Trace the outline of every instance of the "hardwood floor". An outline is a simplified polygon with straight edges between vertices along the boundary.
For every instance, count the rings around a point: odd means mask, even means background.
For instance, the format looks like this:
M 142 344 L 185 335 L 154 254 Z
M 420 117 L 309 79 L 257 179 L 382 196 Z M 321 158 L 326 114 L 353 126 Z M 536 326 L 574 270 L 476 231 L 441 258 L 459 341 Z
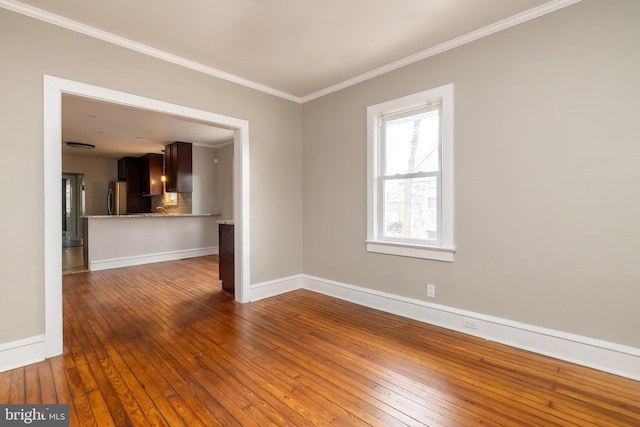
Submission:
M 402 318 L 303 290 L 248 304 L 237 304 L 221 290 L 217 275 L 217 257 L 201 258 L 63 276 L 65 355 L 0 374 L 0 403 L 70 403 L 71 426 L 145 426 L 149 425 L 240 426 L 296 425 L 393 426 L 468 426 L 473 425 L 506 426 L 640 426 L 640 383 Z
M 69 247 L 62 247 L 62 274 L 72 274 L 80 272 L 84 272 L 88 271 L 85 263 L 83 251 L 83 246 L 73 246 Z

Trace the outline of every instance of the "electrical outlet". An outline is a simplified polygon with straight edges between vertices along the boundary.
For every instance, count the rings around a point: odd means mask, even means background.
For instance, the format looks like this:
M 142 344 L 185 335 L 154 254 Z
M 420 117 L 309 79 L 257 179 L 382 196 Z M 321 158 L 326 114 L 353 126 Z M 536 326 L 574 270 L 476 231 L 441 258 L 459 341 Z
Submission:
M 478 328 L 477 320 L 475 319 L 463 317 L 462 322 L 463 327 L 464 327 L 477 330 Z
M 435 285 L 433 284 L 427 284 L 427 297 L 434 298 L 435 298 Z

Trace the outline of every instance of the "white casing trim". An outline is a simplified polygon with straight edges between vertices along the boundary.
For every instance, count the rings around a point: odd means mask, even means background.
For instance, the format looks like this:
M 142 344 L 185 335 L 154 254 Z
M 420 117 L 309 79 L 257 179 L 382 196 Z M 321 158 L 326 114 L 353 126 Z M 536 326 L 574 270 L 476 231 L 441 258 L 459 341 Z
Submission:
M 263 283 L 251 286 L 253 300 L 274 296 L 298 289 L 305 289 L 364 306 L 453 330 L 591 368 L 640 381 L 640 349 L 628 346 L 510 320 L 391 294 L 308 275 L 301 275 Z M 464 318 L 471 319 L 478 329 L 463 328 Z
M 0 344 L 0 372 L 2 372 L 24 366 L 30 364 L 39 362 L 45 359 L 45 335 L 39 335 L 11 342 Z
M 213 247 L 200 248 L 156 253 L 134 256 L 109 259 L 97 260 L 90 262 L 89 266 L 89 271 L 95 271 L 146 264 L 158 262 L 170 261 L 189 258 L 219 254 L 218 246 L 211 246 Z

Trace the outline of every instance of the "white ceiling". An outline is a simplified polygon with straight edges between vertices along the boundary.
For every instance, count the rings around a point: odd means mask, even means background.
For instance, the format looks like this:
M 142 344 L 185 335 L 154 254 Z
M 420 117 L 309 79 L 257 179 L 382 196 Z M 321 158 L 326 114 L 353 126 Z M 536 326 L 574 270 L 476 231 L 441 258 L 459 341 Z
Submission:
M 233 141 L 233 131 L 171 115 L 65 94 L 62 101 L 62 150 L 66 154 L 116 159 L 128 155 L 137 156 L 149 153 L 161 153 L 165 146 L 176 141 L 183 141 L 205 146 L 217 146 Z M 65 144 L 70 141 L 92 144 L 96 147 L 91 150 L 71 148 Z
M 454 40 L 471 34 L 484 35 L 498 23 L 504 28 L 561 8 L 579 0 L 274 0 L 114 0 L 104 1 L 72 0 L 0 0 L 0 6 L 120 44 L 192 66 L 201 66 L 239 80 L 244 80 L 292 97 L 303 98 Z
M 72 0 L 0 0 L 0 6 L 48 22 L 297 102 L 303 102 L 537 17 L 581 0 L 183 0 L 179 2 L 164 0 L 114 0 L 104 1 Z M 198 131 L 202 139 L 218 140 L 229 137 L 180 120 L 166 120 L 145 112 L 138 112 L 82 100 L 66 99 L 64 109 L 64 139 L 103 145 L 108 138 L 114 142 L 128 137 L 130 142 L 190 139 Z M 91 113 L 97 119 L 86 120 Z

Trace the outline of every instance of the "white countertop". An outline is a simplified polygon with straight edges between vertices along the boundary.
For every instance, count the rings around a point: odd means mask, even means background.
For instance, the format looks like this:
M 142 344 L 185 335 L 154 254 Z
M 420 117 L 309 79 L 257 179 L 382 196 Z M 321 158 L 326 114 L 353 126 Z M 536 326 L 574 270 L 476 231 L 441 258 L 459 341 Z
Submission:
M 110 219 L 133 218 L 144 218 L 167 217 L 209 217 L 220 216 L 216 214 L 188 214 L 172 213 L 168 214 L 160 213 L 135 213 L 137 214 L 113 215 L 97 215 L 85 216 L 82 218 L 93 219 Z

